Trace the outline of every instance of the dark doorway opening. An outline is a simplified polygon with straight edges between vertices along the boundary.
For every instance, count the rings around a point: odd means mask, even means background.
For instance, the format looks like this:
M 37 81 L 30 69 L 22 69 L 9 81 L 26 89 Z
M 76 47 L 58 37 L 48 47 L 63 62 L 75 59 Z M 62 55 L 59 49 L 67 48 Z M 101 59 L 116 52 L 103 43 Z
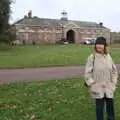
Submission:
M 73 30 L 69 30 L 67 33 L 67 39 L 69 43 L 75 43 L 75 32 Z

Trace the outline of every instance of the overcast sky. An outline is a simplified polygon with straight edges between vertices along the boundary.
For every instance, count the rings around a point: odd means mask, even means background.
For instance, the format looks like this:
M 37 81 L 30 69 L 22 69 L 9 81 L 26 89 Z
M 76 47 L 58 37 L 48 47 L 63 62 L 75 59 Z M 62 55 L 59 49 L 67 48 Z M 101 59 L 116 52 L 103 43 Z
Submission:
M 105 26 L 109 28 L 113 31 L 120 31 L 120 0 L 16 0 L 11 6 L 12 10 L 11 21 L 13 22 L 24 17 L 24 15 L 28 13 L 29 10 L 32 10 L 33 14 L 33 16 L 37 16 L 43 18 L 50 18 L 59 19 L 61 16 L 61 14 L 60 14 L 62 10 L 66 10 L 68 13 L 68 19 L 73 20 L 87 21 L 91 21 L 99 23 L 99 22 L 103 22 Z

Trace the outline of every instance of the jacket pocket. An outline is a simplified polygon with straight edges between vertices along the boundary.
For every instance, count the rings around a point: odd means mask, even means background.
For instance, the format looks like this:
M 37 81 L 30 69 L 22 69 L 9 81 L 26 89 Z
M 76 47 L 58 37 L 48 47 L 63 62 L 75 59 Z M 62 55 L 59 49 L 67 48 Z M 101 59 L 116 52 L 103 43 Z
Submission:
M 108 83 L 108 89 L 113 92 L 116 90 L 116 85 L 113 83 Z
M 95 84 L 91 85 L 90 89 L 92 93 L 93 94 L 97 94 L 95 95 L 100 94 L 100 92 L 101 88 L 99 84 Z

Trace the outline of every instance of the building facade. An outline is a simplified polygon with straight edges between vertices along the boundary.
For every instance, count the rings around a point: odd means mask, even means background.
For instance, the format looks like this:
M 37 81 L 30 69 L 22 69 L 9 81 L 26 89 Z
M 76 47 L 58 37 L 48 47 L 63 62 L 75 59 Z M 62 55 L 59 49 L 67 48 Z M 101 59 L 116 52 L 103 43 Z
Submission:
M 120 43 L 120 32 L 111 32 L 111 43 Z
M 23 19 L 19 20 L 16 22 L 14 24 L 16 28 L 17 40 L 24 44 L 53 44 L 57 41 L 63 38 L 67 39 L 69 43 L 77 43 L 79 44 L 82 40 L 89 39 L 95 39 L 96 37 L 103 36 L 107 39 L 108 45 L 110 42 L 110 29 L 107 28 L 103 26 L 103 23 L 98 24 L 94 22 L 77 21 L 73 20 L 68 20 L 67 17 L 63 17 L 60 19 L 49 19 L 34 17 L 32 17 L 32 13 L 30 12 L 29 12 L 27 17 L 26 15 Z

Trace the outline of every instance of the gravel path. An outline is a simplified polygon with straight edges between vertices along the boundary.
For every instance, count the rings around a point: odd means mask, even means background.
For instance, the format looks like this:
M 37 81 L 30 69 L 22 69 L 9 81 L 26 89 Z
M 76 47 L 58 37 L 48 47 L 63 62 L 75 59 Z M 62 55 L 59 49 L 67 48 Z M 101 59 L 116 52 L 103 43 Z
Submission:
M 32 81 L 48 80 L 57 79 L 72 78 L 76 78 L 80 77 L 84 75 L 84 66 L 69 66 L 67 67 L 47 67 L 33 68 L 17 69 L 0 69 L 0 81 L 1 85 L 3 83 L 15 82 Z M 120 74 L 120 63 L 117 67 Z

